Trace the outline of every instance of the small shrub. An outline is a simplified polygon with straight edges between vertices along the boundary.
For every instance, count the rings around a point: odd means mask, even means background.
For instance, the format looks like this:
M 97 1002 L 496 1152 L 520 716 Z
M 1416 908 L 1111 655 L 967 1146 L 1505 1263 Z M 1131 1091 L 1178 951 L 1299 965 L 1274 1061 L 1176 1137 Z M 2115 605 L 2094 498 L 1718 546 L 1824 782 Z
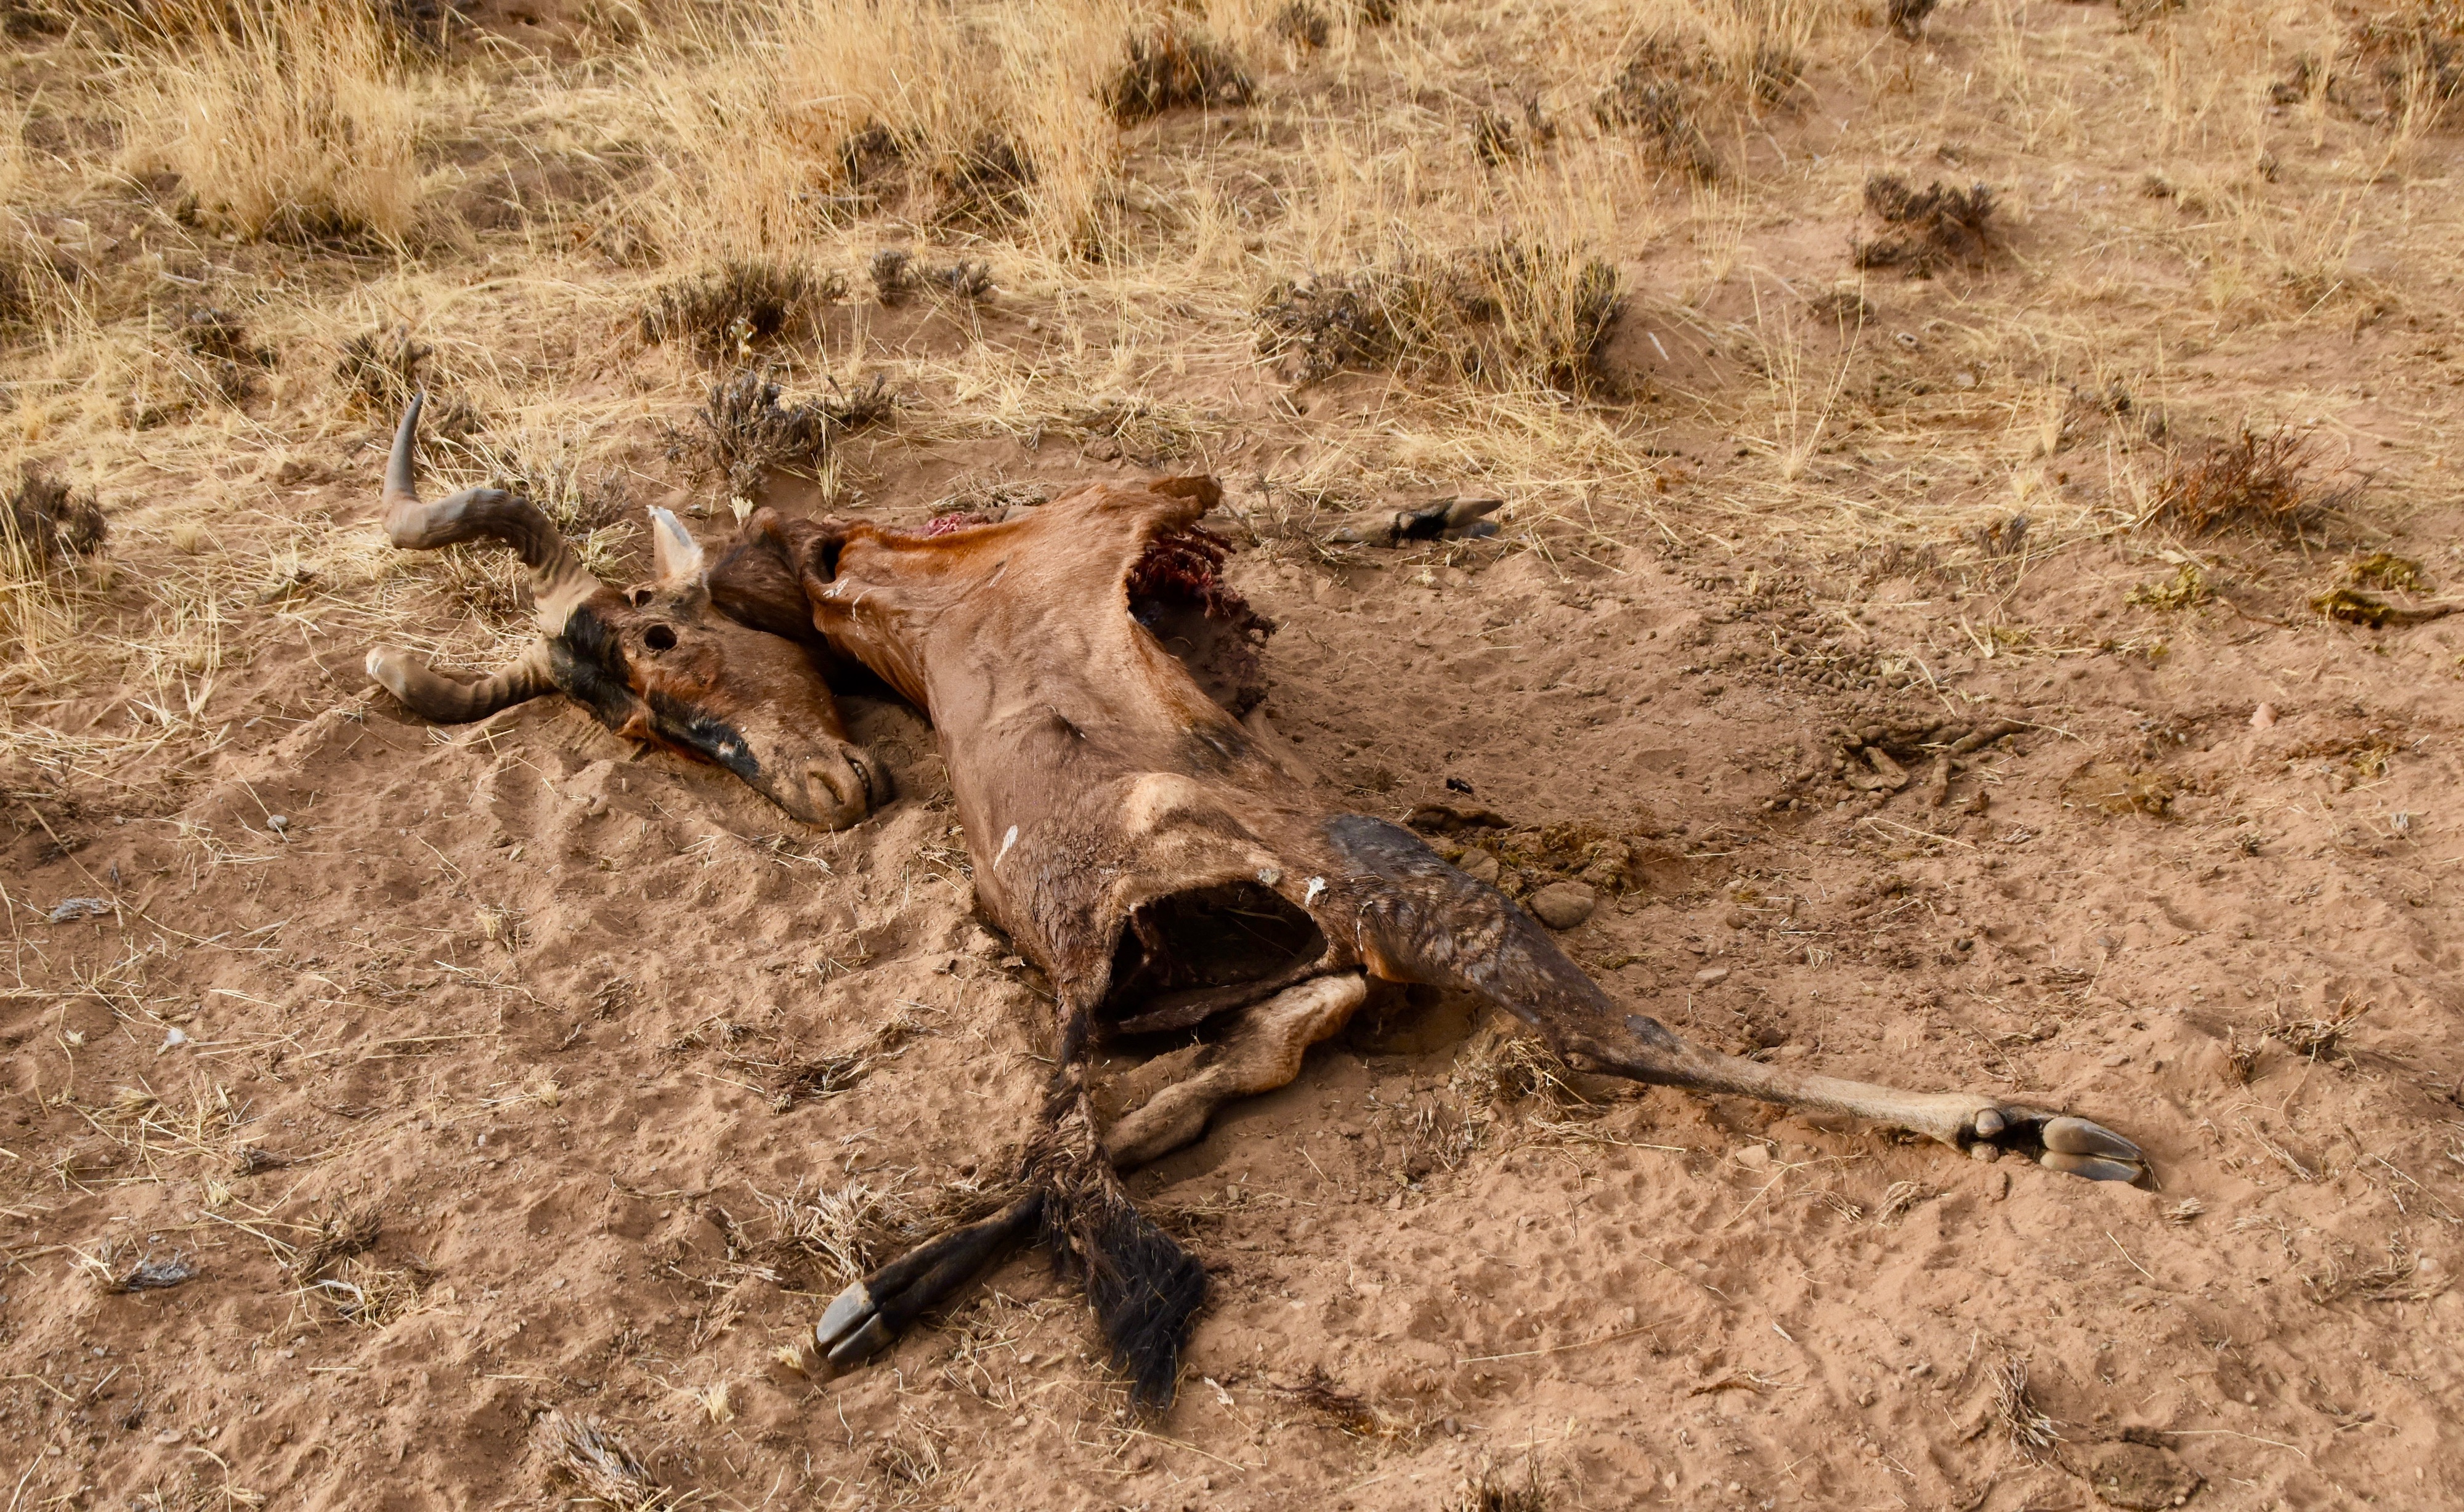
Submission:
M 1291 356 L 1297 359 L 1291 376 L 1301 384 L 1313 383 L 1347 368 L 1380 366 L 1394 359 L 1405 344 L 1388 299 L 1400 281 L 1391 275 L 1363 270 L 1346 275 L 1319 276 L 1275 284 L 1255 308 L 1260 345 L 1268 356 Z
M 1472 134 L 1474 156 L 1485 166 L 1523 157 L 1553 142 L 1557 134 L 1555 126 L 1546 119 L 1536 99 L 1527 99 L 1514 110 L 1485 109 L 1476 118 Z
M 197 307 L 186 311 L 180 333 L 182 342 L 193 355 L 221 362 L 269 368 L 275 365 L 275 355 L 271 348 L 253 344 L 242 319 L 229 312 L 209 307 Z
M 808 327 L 818 309 L 845 296 L 844 281 L 834 274 L 818 275 L 798 265 L 760 259 L 737 259 L 722 263 L 716 270 L 665 286 L 643 314 L 641 327 L 645 341 L 684 344 L 707 357 L 745 357 L 754 349 Z
M 885 420 L 898 402 L 882 379 L 833 398 L 782 405 L 781 388 L 767 366 L 746 366 L 710 386 L 704 405 L 695 414 L 693 441 L 708 470 L 723 478 L 732 496 L 752 498 L 769 469 L 818 473 L 837 434 Z
M 1027 192 L 1037 180 L 1034 164 L 1006 135 L 986 132 L 964 150 L 942 163 L 934 175 L 941 198 L 935 218 L 943 225 L 963 229 L 995 230 L 1017 222 L 1028 209 Z
M 995 287 L 988 263 L 961 259 L 940 267 L 921 263 L 904 249 L 885 249 L 875 252 L 867 271 L 880 304 L 895 306 L 922 289 L 936 289 L 973 303 L 989 297 Z
M 1170 109 L 1191 106 L 1235 106 L 1246 104 L 1252 97 L 1252 82 L 1227 51 L 1209 41 L 1169 28 L 1134 34 L 1128 43 L 1126 60 L 1104 88 L 1103 102 L 1123 125 L 1144 121 Z
M 1887 21 L 1892 30 L 1903 39 L 1912 42 L 1920 40 L 1925 21 L 1937 7 L 1939 0 L 1888 0 Z
M 1623 299 L 1615 267 L 1554 245 L 1511 239 L 1441 258 L 1408 252 L 1391 267 L 1280 283 L 1270 288 L 1256 308 L 1260 345 L 1268 356 L 1293 356 L 1292 377 L 1304 385 L 1348 368 L 1448 368 L 1460 377 L 1507 386 L 1527 383 L 1565 390 L 1583 389 L 1596 378 L 1596 359 Z
M 107 531 L 105 519 L 93 493 L 76 492 L 66 483 L 35 467 L 25 470 L 5 498 L 5 515 L 0 516 L 12 556 L 20 556 L 36 570 L 51 570 L 97 553 L 103 545 Z
M 868 265 L 868 274 L 875 292 L 876 300 L 887 307 L 900 304 L 913 293 L 916 282 L 913 254 L 904 249 L 887 248 L 875 251 Z
M 1273 33 L 1296 45 L 1310 49 L 1319 49 L 1327 46 L 1331 34 L 1331 22 L 1325 12 L 1308 0 L 1292 0 L 1272 20 L 1269 29 Z
M 1717 178 L 1717 160 L 1708 140 L 1694 119 L 1702 107 L 1705 83 L 1713 71 L 1710 64 L 1661 38 L 1648 40 L 1594 104 L 1594 116 L 1603 127 L 1634 129 L 1645 138 L 1657 158 L 1701 181 Z
M 2186 460 L 2178 460 L 2157 485 L 2148 519 L 2193 535 L 2240 528 L 2259 534 L 2299 539 L 2350 502 L 2347 492 L 2321 490 L 2305 474 L 2316 453 L 2313 443 L 2281 427 L 2265 434 L 2245 427 L 2233 441 L 2210 444 Z
M 1857 245 L 1854 258 L 1859 268 L 1901 267 L 1912 276 L 1929 276 L 1936 269 L 1950 263 L 1981 264 L 1999 242 L 1992 219 L 1995 204 L 1991 188 L 1979 183 L 1963 191 L 1937 183 L 1918 191 L 1897 174 L 1876 174 L 1867 181 L 1864 192 L 1865 208 L 1894 230 L 1881 238 Z

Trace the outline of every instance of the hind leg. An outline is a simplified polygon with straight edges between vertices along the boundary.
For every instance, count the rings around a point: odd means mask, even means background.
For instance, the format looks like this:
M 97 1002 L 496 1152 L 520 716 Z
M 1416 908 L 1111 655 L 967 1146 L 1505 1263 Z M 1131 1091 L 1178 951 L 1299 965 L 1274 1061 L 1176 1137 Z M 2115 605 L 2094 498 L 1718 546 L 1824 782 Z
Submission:
M 1330 820 L 1326 831 L 1359 891 L 1357 937 L 1371 971 L 1381 977 L 1460 988 L 1482 995 L 1541 1030 L 1569 1061 L 1583 1068 L 1661 1085 L 1749 1096 L 1784 1106 L 1837 1111 L 1980 1153 L 2023 1152 L 2052 1170 L 2095 1179 L 2138 1180 L 2146 1174 L 2145 1156 L 2132 1141 L 2086 1120 L 1967 1093 L 1925 1093 L 1779 1068 L 1686 1044 L 1653 1019 L 1621 1011 L 1564 953 L 1542 928 L 1497 891 L 1448 866 L 1409 831 L 1377 820 L 1347 815 Z
M 1103 1136 L 1103 1147 L 1117 1170 L 1129 1171 L 1199 1140 L 1213 1113 L 1229 1102 L 1287 1085 L 1298 1075 L 1307 1049 L 1336 1033 L 1367 997 L 1366 979 L 1356 972 L 1302 982 L 1244 1010 L 1223 1041 L 1211 1048 L 1190 1075 L 1160 1089 L 1142 1106 L 1123 1115 Z
M 1366 982 L 1358 973 L 1302 982 L 1243 1011 L 1225 1039 L 1187 1076 L 1167 1085 L 1119 1120 L 1103 1135 L 1102 1149 L 1116 1171 L 1133 1169 L 1198 1140 L 1213 1113 L 1228 1102 L 1287 1085 L 1297 1075 L 1308 1048 L 1337 1032 L 1366 997 Z M 993 1259 L 1036 1233 L 1044 1214 L 1040 1194 L 1028 1194 L 989 1216 L 940 1235 L 844 1289 L 815 1326 L 815 1342 L 835 1367 L 851 1368 L 893 1341 L 915 1318 L 957 1293 Z

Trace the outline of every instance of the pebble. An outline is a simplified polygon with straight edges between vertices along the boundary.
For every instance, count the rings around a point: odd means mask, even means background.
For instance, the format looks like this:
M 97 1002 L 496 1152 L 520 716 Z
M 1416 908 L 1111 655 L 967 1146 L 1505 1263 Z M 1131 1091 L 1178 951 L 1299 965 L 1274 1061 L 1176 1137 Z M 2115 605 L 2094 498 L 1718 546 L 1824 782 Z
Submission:
M 1529 903 L 1530 911 L 1545 924 L 1555 930 L 1570 930 L 1581 924 L 1591 916 L 1596 905 L 1596 895 L 1589 886 L 1574 882 L 1560 882 L 1545 887 L 1533 894 Z
M 290 825 L 290 821 L 287 816 L 277 814 L 268 817 L 268 827 L 278 834 L 286 832 Z
M 1698 983 L 1705 986 L 1714 985 L 1727 979 L 1730 974 L 1730 969 L 1727 967 L 1711 967 L 1698 972 L 1695 978 Z
M 2252 729 L 2264 731 L 2273 727 L 2278 717 L 2277 709 L 2270 703 L 2262 702 L 2256 706 L 2250 719 Z

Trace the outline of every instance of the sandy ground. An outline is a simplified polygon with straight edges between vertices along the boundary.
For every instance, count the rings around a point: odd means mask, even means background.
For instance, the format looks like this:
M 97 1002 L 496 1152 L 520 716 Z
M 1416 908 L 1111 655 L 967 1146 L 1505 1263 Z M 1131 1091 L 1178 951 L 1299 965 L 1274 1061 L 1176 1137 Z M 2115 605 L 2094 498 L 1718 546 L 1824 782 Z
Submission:
M 2458 1183 L 2454 633 L 2281 624 L 2263 595 L 2178 614 L 2113 606 L 2139 567 L 2090 545 L 1976 579 L 1807 574 L 1647 552 L 1560 564 L 1491 545 L 1367 554 L 1346 566 L 1251 554 L 1237 579 L 1277 620 L 1270 717 L 1356 808 L 1397 816 L 1423 800 L 1490 806 L 1518 826 L 1589 825 L 1630 844 L 1635 885 L 1566 939 L 1617 996 L 1709 1041 L 1865 1078 L 2023 1096 L 2124 1129 L 2154 1155 L 2157 1191 L 2095 1184 L 1674 1092 L 1494 1090 L 1493 1034 L 1450 1004 L 1364 1028 L 1136 1182 L 1217 1278 L 1170 1415 L 1129 1417 L 1079 1304 L 1025 1257 L 866 1370 L 823 1382 L 783 1365 L 842 1274 L 828 1254 L 781 1240 L 780 1199 L 870 1193 L 917 1201 L 997 1164 L 1030 1122 L 1045 1030 L 1036 980 L 978 923 L 930 733 L 906 709 L 855 700 L 854 727 L 889 754 L 905 796 L 852 832 L 798 835 L 715 773 L 629 749 L 553 699 L 449 734 L 304 656 L 253 667 L 255 717 L 173 813 L 11 812 L 8 1100 L 7 1438 L 32 1449 L 23 1482 L 97 1504 L 196 1483 L 296 1505 L 497 1507 L 541 1495 L 540 1413 L 595 1416 L 667 1483 L 729 1504 L 1430 1507 L 1491 1466 L 1573 1505 L 2082 1506 L 2112 1441 L 2163 1445 L 2214 1506 L 2444 1505 L 2464 1490 L 2454 1413 Z M 1926 781 L 1862 794 L 1829 778 L 1836 728 L 1991 718 L 2026 727 L 1964 766 L 1937 808 Z M 2049 630 L 1989 658 L 1962 622 L 1987 601 Z M 174 1289 L 108 1293 L 99 1275 L 175 1255 L 198 1274 Z M 2020 1443 L 1996 1397 L 2016 1369 L 2054 1442 Z M 1925 663 L 1914 690 L 1859 688 L 1894 658 Z M 305 504 L 365 514 L 366 489 L 341 483 Z M 72 896 L 112 900 L 99 918 L 45 923 Z
M 1511 16 L 1432 0 L 1391 64 L 1263 63 L 1251 117 L 1171 117 L 1137 129 L 1126 172 L 1176 195 L 1222 169 L 1204 256 L 1163 235 L 1114 273 L 984 251 L 1005 281 L 982 305 L 867 302 L 857 234 L 835 264 L 860 292 L 829 311 L 798 389 L 872 362 L 914 402 L 832 479 L 847 512 L 906 522 L 985 477 L 1053 484 L 1150 469 L 1226 479 L 1232 573 L 1279 628 L 1267 714 L 1335 804 L 1399 820 L 1425 803 L 1507 822 L 1434 836 L 1519 893 L 1621 850 L 1615 887 L 1564 941 L 1612 993 L 1686 1034 L 1792 1064 L 1924 1088 L 1977 1088 L 2092 1117 L 2146 1147 L 2150 1190 L 2107 1186 L 1672 1091 L 1560 1082 L 1463 1002 L 1423 1002 L 1359 1024 L 1201 1143 L 1133 1178 L 1215 1277 L 1177 1406 L 1140 1418 L 1109 1370 L 1080 1299 L 1016 1257 L 866 1370 L 825 1380 L 809 1330 L 847 1276 L 930 1225 L 935 1202 L 999 1175 L 1028 1129 L 1047 1067 L 1043 984 L 973 912 L 932 733 L 906 708 L 848 700 L 901 796 L 841 834 L 797 828 L 710 769 L 640 753 L 553 697 L 445 732 L 414 721 L 358 671 L 371 639 L 425 638 L 469 662 L 499 641 L 485 573 L 370 565 L 383 417 L 346 408 L 335 359 L 344 337 L 415 324 L 495 422 L 587 424 L 640 504 L 725 504 L 662 453 L 710 375 L 635 335 L 651 271 L 576 230 L 601 212 L 578 188 L 498 202 L 498 153 L 546 134 L 514 106 L 430 151 L 474 163 L 467 248 L 399 267 L 390 258 L 223 243 L 100 168 L 101 111 L 28 40 L 9 61 L 33 155 L 110 181 L 28 224 L 117 277 L 231 296 L 283 348 L 244 395 L 155 414 L 138 381 L 188 360 L 144 313 L 7 356 L 12 455 L 87 461 L 113 520 L 112 586 L 91 594 L 57 687 L 9 668 L 11 748 L 0 754 L 0 1480 L 7 1507 L 2437 1508 L 2464 1504 L 2464 621 L 2330 622 L 2311 598 L 2383 549 L 2417 562 L 2425 586 L 2392 601 L 2439 607 L 2464 583 L 2453 456 L 2453 127 L 2271 102 L 2291 45 L 2267 9 L 1952 4 L 1921 45 L 1841 7 L 1808 100 L 1718 143 L 1728 178 L 1630 175 L 1655 198 L 1610 248 L 1630 296 L 1606 349 L 1609 399 L 1502 396 L 1423 375 L 1351 375 L 1297 391 L 1259 361 L 1256 287 L 1302 269 L 1278 217 L 1343 198 L 1296 167 L 1356 108 L 1365 205 L 1404 186 L 1470 245 L 1501 179 L 1466 143 L 1476 85 L 1546 77 L 1568 152 L 1627 38 L 1592 24 L 1484 50 Z M 2317 481 L 2365 486 L 2323 545 L 2127 529 L 2169 458 L 2151 444 L 2160 403 L 2185 457 L 2251 416 L 2315 439 Z M 1875 275 L 1852 335 L 1808 310 L 1875 228 L 1859 208 L 1870 168 L 1993 182 L 2011 243 L 1991 268 Z M 1498 541 L 1327 554 L 1295 537 L 1317 499 L 1386 508 L 1496 485 L 1511 495 Z M 179 659 L 218 635 L 211 696 L 171 712 Z M 599 1435 L 611 1475 L 576 1480 L 560 1435 Z M 1936 784 L 1945 745 L 2009 724 Z M 816 484 L 774 476 L 764 496 L 810 511 Z

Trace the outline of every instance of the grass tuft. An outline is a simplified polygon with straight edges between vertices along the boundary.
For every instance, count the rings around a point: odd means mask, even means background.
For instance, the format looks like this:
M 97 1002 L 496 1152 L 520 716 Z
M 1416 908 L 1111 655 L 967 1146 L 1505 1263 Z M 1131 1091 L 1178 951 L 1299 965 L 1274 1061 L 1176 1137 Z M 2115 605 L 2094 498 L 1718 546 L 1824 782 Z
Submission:
M 2038 1407 L 2031 1394 L 2025 1362 L 2015 1357 L 2008 1359 L 1993 1374 L 1995 1415 L 2018 1454 L 2031 1460 L 2039 1460 L 2061 1440 L 2054 1420 Z
M 649 1469 L 615 1434 L 592 1416 L 571 1416 L 552 1409 L 540 1418 L 538 1430 L 548 1460 L 550 1483 L 579 1493 L 579 1499 L 617 1512 L 654 1512 L 678 1504 L 672 1494 L 657 1482 Z
M 368 240 L 400 245 L 411 230 L 427 182 L 416 154 L 417 119 L 403 73 L 400 30 L 368 0 L 250 0 L 226 7 L 188 5 L 123 6 L 124 29 L 146 58 L 120 97 L 124 164 L 134 173 L 176 172 L 185 196 L 183 211 L 236 237 L 299 243 Z
M 1449 1512 L 1548 1512 L 1551 1499 L 1535 1459 L 1526 1459 L 1519 1477 L 1503 1470 L 1493 1463 L 1485 1463 L 1467 1476 L 1461 1497 L 1450 1505 Z

